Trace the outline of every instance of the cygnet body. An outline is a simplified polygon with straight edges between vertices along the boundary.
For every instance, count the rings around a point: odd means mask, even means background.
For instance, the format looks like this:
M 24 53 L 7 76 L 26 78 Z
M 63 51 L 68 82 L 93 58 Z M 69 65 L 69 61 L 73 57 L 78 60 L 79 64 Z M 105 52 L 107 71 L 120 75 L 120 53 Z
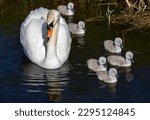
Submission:
M 73 16 L 74 14 L 74 4 L 71 2 L 70 2 L 66 5 L 68 6 L 63 5 L 59 5 L 57 8 L 57 10 L 58 10 L 60 14 L 67 16 Z
M 106 71 L 107 69 L 106 62 L 106 58 L 104 57 L 100 57 L 99 60 L 93 59 L 91 59 L 87 60 L 87 64 L 89 69 L 93 70 L 94 72 L 101 71 Z
M 121 52 L 123 47 L 122 43 L 122 39 L 120 37 L 116 37 L 114 41 L 110 40 L 105 40 L 104 43 L 104 47 L 106 51 L 113 53 L 120 53 Z
M 110 64 L 114 66 L 125 67 L 127 67 L 131 66 L 131 65 L 133 61 L 133 53 L 129 51 L 127 52 L 126 53 L 125 58 L 121 56 L 115 55 L 108 56 L 107 59 Z
M 79 21 L 78 24 L 72 23 L 70 23 L 68 24 L 69 30 L 72 34 L 81 35 L 85 34 L 85 29 L 86 31 L 85 27 L 85 23 L 83 21 Z
M 107 83 L 116 83 L 117 82 L 117 78 L 118 74 L 117 76 L 117 70 L 114 68 L 110 68 L 109 71 L 98 71 L 97 73 L 98 79 L 103 81 Z

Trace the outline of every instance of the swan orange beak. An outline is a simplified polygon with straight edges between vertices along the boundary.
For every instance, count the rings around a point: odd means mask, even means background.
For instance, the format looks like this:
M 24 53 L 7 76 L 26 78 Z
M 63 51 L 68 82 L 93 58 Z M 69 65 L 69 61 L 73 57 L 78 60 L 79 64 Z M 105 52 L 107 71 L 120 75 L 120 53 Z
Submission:
M 47 35 L 47 39 L 49 40 L 50 39 L 52 35 L 53 29 L 51 26 L 48 30 Z

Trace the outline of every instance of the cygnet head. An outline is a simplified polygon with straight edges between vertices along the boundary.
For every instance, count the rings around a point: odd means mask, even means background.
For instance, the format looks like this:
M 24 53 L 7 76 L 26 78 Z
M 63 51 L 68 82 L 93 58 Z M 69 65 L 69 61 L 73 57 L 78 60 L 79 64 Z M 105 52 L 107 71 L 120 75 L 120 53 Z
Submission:
M 83 21 L 79 21 L 77 27 L 78 25 L 78 28 L 86 30 L 85 29 L 85 23 Z
M 67 9 L 72 10 L 74 9 L 74 4 L 71 2 L 70 1 L 67 5 Z
M 122 44 L 122 39 L 120 37 L 116 37 L 114 42 L 116 46 L 117 45 L 123 47 Z
M 52 34 L 53 28 L 56 24 L 59 19 L 60 15 L 58 11 L 56 10 L 50 10 L 47 15 L 47 26 L 48 34 L 47 32 L 47 37 L 49 40 Z
M 129 51 L 125 53 L 127 54 L 125 55 L 127 59 L 132 60 L 133 58 L 133 53 Z
M 118 71 L 114 68 L 110 68 L 109 71 L 109 76 L 114 77 L 118 77 L 117 72 Z
M 103 69 L 107 69 L 106 60 L 106 58 L 102 56 L 103 57 L 100 57 L 98 61 L 99 61 L 99 64 L 103 67 L 105 68 Z

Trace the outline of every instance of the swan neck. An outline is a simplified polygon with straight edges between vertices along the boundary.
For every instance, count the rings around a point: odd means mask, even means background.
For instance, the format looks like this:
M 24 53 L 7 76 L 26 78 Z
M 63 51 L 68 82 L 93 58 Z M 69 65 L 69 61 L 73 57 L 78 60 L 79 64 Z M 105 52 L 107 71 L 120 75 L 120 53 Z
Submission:
M 56 47 L 57 42 L 58 30 L 59 28 L 60 18 L 58 18 L 55 25 L 54 24 L 52 35 L 48 43 L 47 42 L 48 47 L 50 45 L 55 45 Z
M 47 49 L 46 56 L 45 60 L 46 59 L 52 58 L 51 59 L 54 57 L 58 59 L 57 56 L 57 50 L 56 52 L 57 48 L 57 39 L 59 26 L 60 18 L 58 18 L 55 25 L 54 24 L 52 35 L 48 43 L 47 42 L 47 46 L 46 50 Z

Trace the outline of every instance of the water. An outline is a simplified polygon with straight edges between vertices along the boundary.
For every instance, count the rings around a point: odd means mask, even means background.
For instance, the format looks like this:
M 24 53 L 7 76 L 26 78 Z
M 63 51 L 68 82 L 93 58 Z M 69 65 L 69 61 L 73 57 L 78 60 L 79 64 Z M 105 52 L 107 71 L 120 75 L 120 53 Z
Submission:
M 128 33 L 123 36 L 121 31 L 122 31 L 130 27 L 125 25 L 111 24 L 111 28 L 108 28 L 108 21 L 106 20 L 91 22 L 86 23 L 86 28 L 87 30 L 85 36 L 72 36 L 73 40 L 72 45 L 70 56 L 68 60 L 60 69 L 54 70 L 47 70 L 43 69 L 32 63 L 25 57 L 22 47 L 20 43 L 19 34 L 20 24 L 29 13 L 33 9 L 37 8 L 41 6 L 49 8 L 56 8 L 57 5 L 61 3 L 60 1 L 56 2 L 49 1 L 45 0 L 33 1 L 15 1 L 7 2 L 7 0 L 4 0 L 5 3 L 2 4 L 0 16 L 0 102 L 97 102 L 150 102 L 150 81 L 149 77 L 150 71 L 150 51 L 149 47 L 150 43 L 149 39 L 150 37 L 150 29 L 129 31 Z M 113 39 L 117 36 L 124 37 L 124 43 L 125 49 L 122 54 L 124 55 L 127 50 L 133 51 L 134 55 L 134 65 L 130 68 L 117 68 L 119 77 L 118 83 L 114 84 L 106 84 L 100 81 L 95 74 L 95 73 L 88 69 L 86 63 L 87 59 L 92 58 L 98 59 L 101 56 L 108 56 L 109 54 L 104 50 L 103 45 L 103 41 L 106 39 Z M 108 6 L 96 6 L 97 2 L 93 2 L 90 6 L 86 3 L 75 2 L 76 11 L 75 9 L 76 16 L 71 20 L 76 22 L 80 20 L 84 20 L 89 18 L 98 16 L 100 12 L 103 17 Z

